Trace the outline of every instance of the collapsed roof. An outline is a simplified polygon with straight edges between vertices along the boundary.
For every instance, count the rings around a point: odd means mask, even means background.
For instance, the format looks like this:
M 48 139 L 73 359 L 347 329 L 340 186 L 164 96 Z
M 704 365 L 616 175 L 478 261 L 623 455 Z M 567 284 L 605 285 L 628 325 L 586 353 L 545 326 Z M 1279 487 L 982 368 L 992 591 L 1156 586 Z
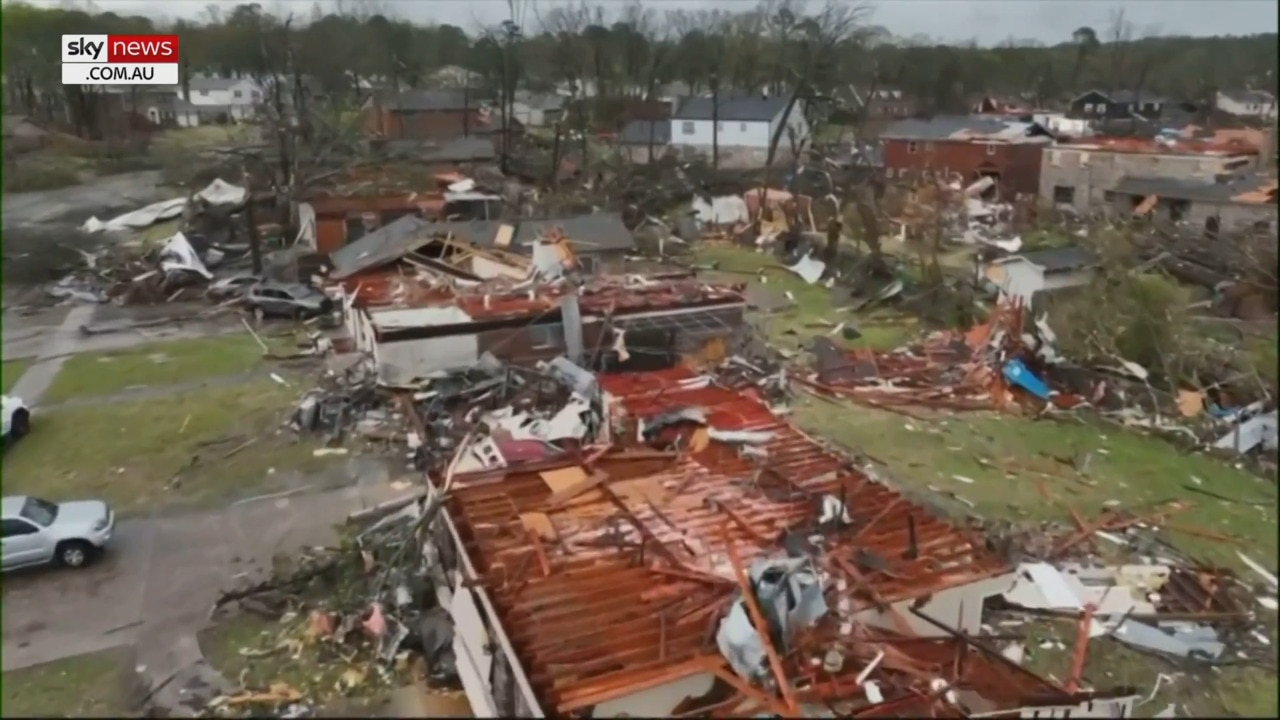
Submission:
M 912 716 L 927 713 L 956 717 L 1030 707 L 1065 707 L 1082 717 L 1128 711 L 1104 705 L 1107 697 L 1132 705 L 1132 693 L 1074 694 L 1019 667 L 931 616 L 956 607 L 948 591 L 1005 579 L 1011 569 L 976 537 L 869 477 L 774 415 L 762 402 L 681 369 L 599 377 L 615 432 L 611 449 L 584 450 L 579 462 L 559 458 L 452 476 L 445 504 L 448 527 L 476 578 L 471 585 L 496 616 L 495 637 L 514 653 L 516 682 L 528 715 L 562 716 L 589 710 L 597 717 L 628 715 L 705 715 L 712 710 L 729 714 Z M 794 630 L 770 641 L 739 619 L 748 571 L 760 599 L 769 583 L 784 586 L 789 602 L 765 608 L 787 617 Z M 962 626 L 981 616 L 981 599 L 959 599 Z M 638 446 L 634 439 L 670 438 L 684 451 L 668 452 Z M 716 680 L 729 688 L 729 695 L 706 697 Z M 741 673 L 763 672 L 756 684 Z M 785 655 L 770 646 L 785 643 Z
M 406 216 L 388 224 L 331 254 L 330 259 L 333 265 L 332 279 L 339 280 L 395 262 L 440 237 L 451 237 L 481 248 L 501 248 L 527 254 L 544 231 L 557 228 L 579 252 L 602 252 L 628 250 L 634 245 L 632 236 L 625 226 L 619 213 L 602 212 L 586 215 L 535 220 L 432 222 L 413 216 Z

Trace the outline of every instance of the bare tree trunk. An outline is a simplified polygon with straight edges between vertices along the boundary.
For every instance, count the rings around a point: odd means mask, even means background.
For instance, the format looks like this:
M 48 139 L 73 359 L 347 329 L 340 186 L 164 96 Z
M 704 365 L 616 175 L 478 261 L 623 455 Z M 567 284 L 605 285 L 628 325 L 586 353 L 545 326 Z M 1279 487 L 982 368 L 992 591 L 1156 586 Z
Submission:
M 499 100 L 502 113 L 502 136 L 500 140 L 500 168 L 504 174 L 509 173 L 509 157 L 508 136 L 506 130 L 508 120 L 506 116 L 507 96 L 507 89 L 509 82 L 509 48 L 510 40 L 506 39 L 502 47 L 502 64 L 500 76 L 501 86 Z
M 583 173 L 587 172 L 589 164 L 588 153 L 588 121 L 586 111 L 586 99 L 584 97 L 579 99 L 578 108 L 580 131 L 580 166 Z
M 551 185 L 553 189 L 558 188 L 559 174 L 559 170 L 561 162 L 561 148 L 563 129 L 563 121 L 557 120 L 554 124 L 554 129 L 552 150 L 551 157 Z
M 470 90 L 469 79 L 464 83 L 463 94 L 463 137 L 470 137 Z
M 842 225 L 839 217 L 834 217 L 830 220 L 827 232 L 826 243 L 823 254 L 823 260 L 826 266 L 826 272 L 829 274 L 834 274 L 834 269 L 837 263 L 838 258 L 840 234 Z
M 260 236 L 254 213 L 255 202 L 253 192 L 252 177 L 246 172 L 243 178 L 246 192 L 245 214 L 252 265 L 252 272 L 256 275 L 262 275 L 264 269 L 262 245 Z
M 712 96 L 712 164 L 713 168 L 718 169 L 719 165 L 719 146 L 718 142 L 719 130 L 719 82 L 718 73 L 713 72 L 711 76 Z

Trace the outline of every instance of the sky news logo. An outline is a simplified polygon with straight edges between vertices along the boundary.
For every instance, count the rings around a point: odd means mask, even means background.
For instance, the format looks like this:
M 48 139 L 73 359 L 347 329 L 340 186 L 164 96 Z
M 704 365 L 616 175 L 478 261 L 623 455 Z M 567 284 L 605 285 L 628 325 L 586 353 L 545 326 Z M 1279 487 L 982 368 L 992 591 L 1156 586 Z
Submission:
M 178 50 L 179 40 L 177 35 L 63 35 L 62 40 L 62 84 L 91 85 L 177 85 L 179 81 Z

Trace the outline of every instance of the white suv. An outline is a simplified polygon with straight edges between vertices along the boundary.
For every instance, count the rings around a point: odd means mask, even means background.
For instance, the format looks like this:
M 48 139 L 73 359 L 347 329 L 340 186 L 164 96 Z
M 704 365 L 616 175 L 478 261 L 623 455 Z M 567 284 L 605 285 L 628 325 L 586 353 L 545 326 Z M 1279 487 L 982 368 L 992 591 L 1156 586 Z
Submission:
M 3 525 L 3 570 L 21 567 L 54 563 L 76 568 L 83 567 L 96 558 L 106 546 L 114 531 L 114 514 L 105 502 L 93 500 L 56 504 L 30 496 L 7 496 L 0 501 L 0 521 Z

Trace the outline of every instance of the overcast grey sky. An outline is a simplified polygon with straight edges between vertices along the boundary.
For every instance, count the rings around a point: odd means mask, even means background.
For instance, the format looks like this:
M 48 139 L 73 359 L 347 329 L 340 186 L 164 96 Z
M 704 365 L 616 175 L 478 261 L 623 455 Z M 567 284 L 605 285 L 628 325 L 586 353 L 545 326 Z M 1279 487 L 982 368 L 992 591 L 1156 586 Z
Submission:
M 870 21 L 901 37 L 921 34 L 949 42 L 963 42 L 974 39 L 983 44 L 995 44 L 1009 38 L 1034 39 L 1049 44 L 1065 41 L 1078 26 L 1093 26 L 1102 36 L 1113 12 L 1122 10 L 1137 32 L 1167 35 L 1218 35 L 1275 32 L 1277 28 L 1277 2 L 1269 0 L 872 0 Z M 495 23 L 507 17 L 506 0 L 371 0 L 373 4 L 390 9 L 397 16 L 416 21 L 456 24 L 471 31 L 476 23 Z M 202 17 L 208 5 L 230 8 L 242 3 L 232 0 L 96 0 L 95 7 L 123 14 L 193 18 Z M 753 5 L 753 0 L 645 0 L 645 4 L 660 9 L 734 8 Z M 270 11 L 308 13 L 316 0 L 262 0 L 261 5 Z M 523 0 L 525 4 L 543 9 L 562 3 L 558 0 Z M 38 0 L 37 5 L 82 4 L 82 0 Z M 620 7 L 623 0 L 592 0 L 601 5 Z M 533 25 L 535 21 L 531 10 L 526 24 Z M 811 6 L 817 7 L 821 0 L 810 0 Z M 362 0 L 347 0 L 348 7 Z

